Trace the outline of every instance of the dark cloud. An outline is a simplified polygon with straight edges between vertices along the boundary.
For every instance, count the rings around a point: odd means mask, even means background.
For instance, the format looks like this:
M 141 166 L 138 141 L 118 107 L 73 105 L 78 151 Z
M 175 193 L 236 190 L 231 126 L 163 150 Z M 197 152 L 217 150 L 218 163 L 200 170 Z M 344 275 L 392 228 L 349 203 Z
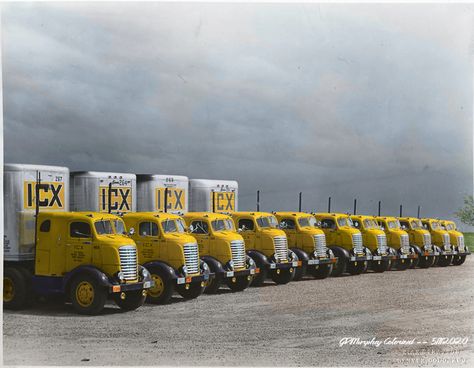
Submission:
M 375 213 L 379 199 L 386 214 L 397 214 L 399 204 L 403 202 L 406 214 L 416 214 L 417 205 L 422 205 L 422 214 L 451 218 L 466 194 L 472 193 L 472 9 L 470 5 L 429 4 L 425 5 L 262 4 L 108 3 L 13 3 L 2 6 L 5 160 L 11 162 L 58 164 L 77 169 L 179 174 L 195 178 L 238 179 L 241 188 L 240 209 L 254 208 L 256 189 L 261 189 L 263 209 L 296 209 L 298 192 L 304 191 L 304 210 L 326 210 L 328 195 L 333 197 L 333 210 L 351 211 L 354 196 L 359 199 L 359 212 Z

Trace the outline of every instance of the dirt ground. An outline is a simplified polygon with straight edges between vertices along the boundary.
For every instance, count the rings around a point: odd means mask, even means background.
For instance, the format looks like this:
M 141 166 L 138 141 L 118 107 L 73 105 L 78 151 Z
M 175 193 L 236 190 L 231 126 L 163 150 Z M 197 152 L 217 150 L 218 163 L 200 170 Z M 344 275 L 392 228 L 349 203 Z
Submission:
M 260 288 L 252 288 L 240 293 L 233 293 L 225 289 L 216 295 L 204 295 L 193 301 L 183 301 L 178 295 L 169 306 L 146 305 L 134 312 L 123 313 L 111 303 L 101 316 L 89 317 L 74 314 L 71 306 L 48 302 L 24 311 L 4 311 L 4 365 L 135 365 L 328 366 L 471 366 L 474 362 L 473 326 L 474 304 L 474 258 L 470 257 L 464 265 L 456 267 L 421 269 L 316 280 L 309 279 L 280 286 L 269 283 Z M 452 345 L 432 343 L 437 338 L 467 338 L 468 342 Z M 404 339 L 406 344 L 393 344 Z

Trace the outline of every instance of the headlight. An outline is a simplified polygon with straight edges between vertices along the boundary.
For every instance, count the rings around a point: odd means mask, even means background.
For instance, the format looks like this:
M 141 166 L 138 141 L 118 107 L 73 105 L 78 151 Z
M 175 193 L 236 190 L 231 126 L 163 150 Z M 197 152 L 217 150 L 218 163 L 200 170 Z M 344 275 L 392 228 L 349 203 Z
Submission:
M 121 272 L 118 272 L 117 276 L 119 279 L 119 280 L 123 281 L 125 278 L 123 272 L 119 271 Z
M 291 261 L 295 260 L 296 256 L 296 254 L 292 251 L 288 251 L 288 256 Z
M 317 258 L 318 256 L 316 249 L 314 252 L 313 250 L 313 254 L 314 258 Z
M 209 267 L 206 262 L 202 262 L 201 264 L 202 268 L 205 272 L 209 271 Z
M 230 260 L 227 264 L 228 268 L 231 270 L 235 269 L 234 268 L 234 264 L 233 260 Z
M 371 256 L 372 254 L 370 250 L 371 249 L 365 248 L 365 252 L 367 256 L 368 255 Z
M 253 259 L 249 257 L 247 260 L 249 265 L 252 266 L 256 265 L 255 264 L 254 260 Z
M 186 265 L 183 265 L 182 267 L 182 271 L 184 275 L 186 275 L 188 271 Z
M 143 278 L 147 278 L 151 277 L 150 273 L 149 272 L 145 267 L 141 267 L 141 274 Z

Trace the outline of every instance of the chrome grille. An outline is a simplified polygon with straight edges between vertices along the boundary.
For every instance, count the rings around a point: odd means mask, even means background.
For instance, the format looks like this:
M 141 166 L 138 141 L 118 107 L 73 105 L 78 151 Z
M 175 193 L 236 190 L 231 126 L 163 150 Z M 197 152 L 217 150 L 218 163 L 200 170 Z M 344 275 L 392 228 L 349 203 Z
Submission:
M 401 252 L 404 254 L 409 254 L 410 252 L 409 241 L 409 237 L 407 234 L 403 234 L 400 236 L 400 240 Z
M 451 246 L 450 248 L 450 241 L 449 234 L 443 234 L 443 241 L 444 249 L 446 250 L 450 250 Z
M 123 246 L 119 248 L 120 268 L 125 280 L 136 280 L 138 271 L 137 256 L 136 246 Z
M 198 247 L 197 243 L 186 243 L 183 248 L 184 252 L 185 264 L 187 269 L 187 273 L 190 274 L 194 274 L 199 273 L 199 262 L 200 264 L 199 258 Z
M 231 241 L 231 246 L 232 260 L 234 264 L 234 268 L 238 269 L 241 268 L 245 268 L 246 260 L 246 256 L 244 242 L 241 240 L 233 240 L 235 241 Z
M 324 234 L 317 234 L 313 236 L 314 240 L 314 249 L 318 257 L 326 257 L 327 253 L 326 239 Z
M 423 234 L 423 244 L 426 249 L 427 246 L 431 246 L 431 235 L 429 234 Z
M 465 247 L 464 242 L 464 237 L 462 236 L 458 236 L 457 239 L 457 245 L 459 250 L 464 251 Z
M 378 250 L 379 254 L 386 254 L 388 251 L 387 243 L 387 239 L 385 234 L 379 234 L 381 235 L 377 235 L 377 240 Z
M 362 236 L 359 232 L 358 234 L 352 234 L 352 240 L 354 251 L 357 254 L 364 253 L 362 241 Z
M 274 242 L 275 252 L 275 257 L 280 261 L 284 260 L 288 260 L 288 247 L 287 240 L 286 236 L 277 236 L 273 238 Z

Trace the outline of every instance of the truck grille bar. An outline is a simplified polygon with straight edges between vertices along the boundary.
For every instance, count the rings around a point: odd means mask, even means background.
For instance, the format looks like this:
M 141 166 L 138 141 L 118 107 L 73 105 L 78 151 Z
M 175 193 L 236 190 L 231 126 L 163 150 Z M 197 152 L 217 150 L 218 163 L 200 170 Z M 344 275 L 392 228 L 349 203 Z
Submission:
M 327 256 L 327 252 L 326 239 L 324 234 L 317 234 L 313 236 L 314 240 L 314 249 L 318 257 L 325 257 Z
M 183 246 L 185 262 L 188 274 L 194 274 L 199 273 L 199 266 L 200 262 L 199 257 L 198 247 L 197 243 L 188 243 Z
M 272 239 L 274 240 L 275 256 L 278 260 L 279 261 L 287 261 L 288 259 L 288 247 L 287 240 L 286 236 L 277 236 Z
M 119 248 L 120 268 L 125 280 L 136 280 L 138 275 L 138 271 L 137 254 L 136 248 L 133 246 L 123 246 Z
M 401 248 L 400 249 L 402 254 L 408 254 L 410 253 L 409 240 L 409 236 L 406 234 L 402 234 L 400 237 L 401 244 Z
M 462 236 L 458 236 L 457 238 L 457 242 L 458 248 L 459 250 L 464 251 L 465 247 L 464 242 L 464 237 Z
M 352 240 L 354 252 L 355 254 L 359 254 L 364 253 L 363 245 L 362 240 L 362 235 L 360 234 L 352 234 Z
M 234 264 L 234 268 L 237 269 L 241 268 L 245 268 L 246 263 L 246 259 L 245 246 L 243 241 L 241 240 L 235 240 L 230 243 L 231 248 L 232 258 Z
M 444 248 L 445 250 L 449 250 L 451 249 L 450 244 L 450 239 L 449 234 L 443 234 L 443 242 Z
M 386 235 L 384 234 L 379 234 L 381 235 L 377 235 L 377 240 L 378 250 L 379 254 L 386 254 L 388 250 L 387 246 L 387 242 Z

